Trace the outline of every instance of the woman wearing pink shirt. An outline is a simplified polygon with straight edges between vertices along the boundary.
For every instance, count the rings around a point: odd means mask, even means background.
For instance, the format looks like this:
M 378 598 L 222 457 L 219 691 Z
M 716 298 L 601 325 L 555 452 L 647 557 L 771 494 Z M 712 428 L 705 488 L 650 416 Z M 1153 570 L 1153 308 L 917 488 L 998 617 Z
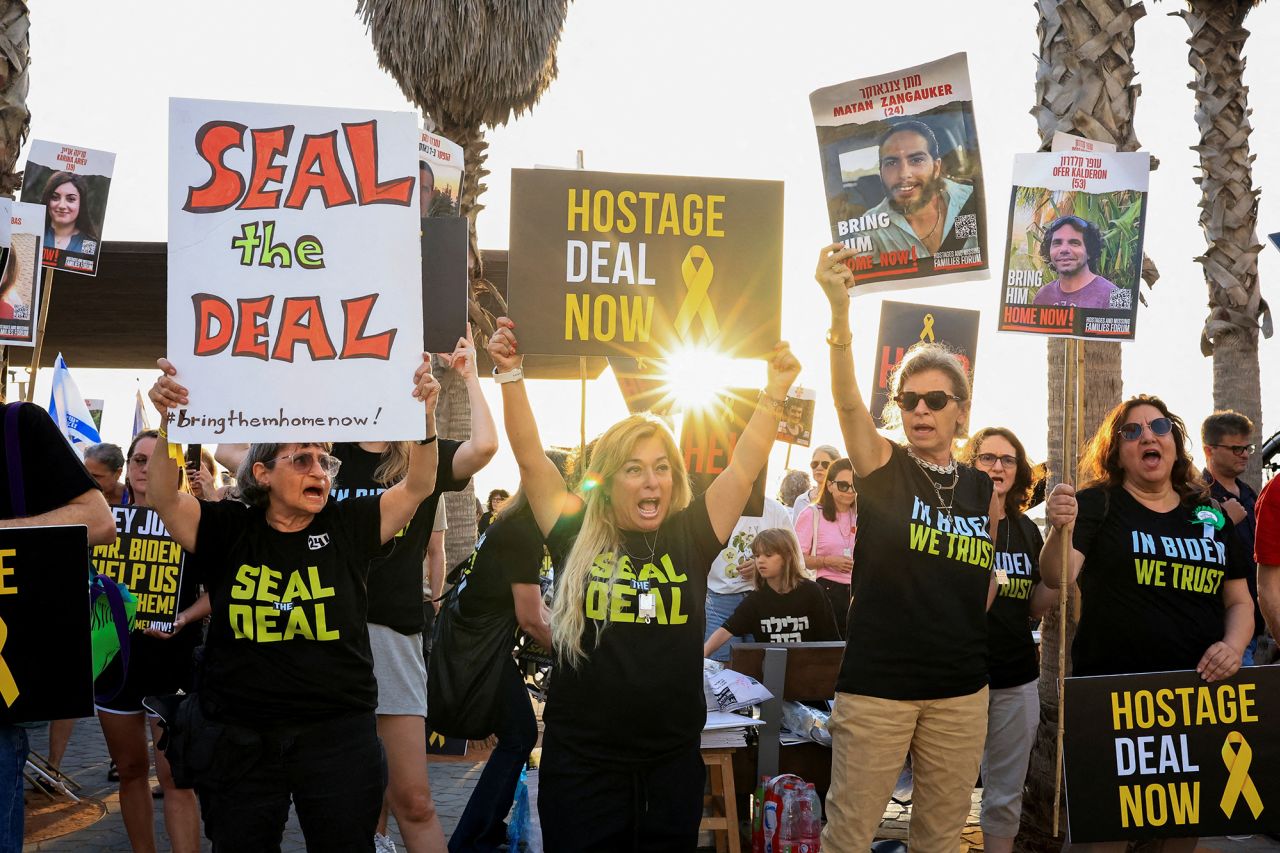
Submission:
M 857 495 L 854 490 L 852 464 L 848 458 L 840 458 L 831 464 L 818 500 L 798 515 L 795 523 L 796 535 L 801 545 L 806 568 L 816 572 L 816 581 L 824 590 L 832 606 L 841 639 L 845 636 L 847 615 L 850 602 L 850 584 L 853 567 L 853 552 L 857 530 Z

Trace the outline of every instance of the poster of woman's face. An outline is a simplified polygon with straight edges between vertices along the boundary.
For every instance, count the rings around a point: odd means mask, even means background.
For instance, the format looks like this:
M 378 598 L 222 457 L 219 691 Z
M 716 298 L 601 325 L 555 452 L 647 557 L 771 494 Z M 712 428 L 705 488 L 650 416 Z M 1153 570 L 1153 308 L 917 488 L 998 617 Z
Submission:
M 115 157 L 113 153 L 35 139 L 28 155 L 21 198 L 22 202 L 45 205 L 46 210 L 42 266 L 88 275 L 97 275 L 102 232 Z
M 12 224 L 8 247 L 2 249 L 0 260 L 0 345 L 34 346 L 41 283 L 40 277 L 42 240 L 45 229 L 44 209 L 41 205 L 18 202 L 9 203 L 7 198 L 0 207 L 0 216 L 4 216 Z

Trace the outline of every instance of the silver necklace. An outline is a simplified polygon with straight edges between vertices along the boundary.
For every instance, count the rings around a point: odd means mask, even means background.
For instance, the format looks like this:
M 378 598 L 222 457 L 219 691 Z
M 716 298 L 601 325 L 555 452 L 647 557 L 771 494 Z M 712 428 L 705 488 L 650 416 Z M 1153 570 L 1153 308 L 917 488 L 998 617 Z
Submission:
M 642 533 L 640 535 L 641 539 L 645 546 L 649 548 L 649 553 L 647 557 L 639 557 L 631 553 L 626 546 L 625 533 L 619 544 L 620 549 L 636 569 L 641 569 L 644 565 L 652 563 L 656 554 L 656 547 L 659 535 L 656 531 L 652 543 L 650 543 L 646 535 Z
M 926 479 L 932 487 L 938 502 L 938 508 L 941 514 L 945 515 L 950 523 L 953 519 L 953 511 L 955 491 L 959 477 L 957 465 L 953 457 L 948 466 L 938 466 L 921 459 L 908 449 L 908 453 L 920 468 Z M 940 485 L 929 472 L 934 472 L 944 475 L 949 473 L 953 476 L 950 485 Z M 943 495 L 944 491 L 948 492 L 948 497 L 944 499 Z
M 946 466 L 940 466 L 922 459 L 913 451 L 915 450 L 908 445 L 907 450 L 908 455 L 923 469 L 940 474 L 951 474 L 956 472 L 957 468 L 957 463 L 953 457 Z

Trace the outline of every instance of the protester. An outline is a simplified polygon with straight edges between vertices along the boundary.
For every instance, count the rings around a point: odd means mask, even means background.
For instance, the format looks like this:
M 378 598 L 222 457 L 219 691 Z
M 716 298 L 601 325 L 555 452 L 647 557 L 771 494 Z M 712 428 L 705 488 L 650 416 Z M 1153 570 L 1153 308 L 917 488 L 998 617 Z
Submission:
M 736 635 L 751 634 L 757 642 L 780 643 L 831 641 L 840 639 L 837 622 L 826 594 L 818 584 L 807 578 L 794 532 L 788 527 L 776 527 L 760 531 L 751 543 L 755 588 L 720 627 L 715 629 L 704 643 L 703 657 L 712 658 L 715 652 Z
M 101 490 L 108 504 L 119 505 L 124 502 L 124 485 L 121 479 L 125 464 L 125 455 L 117 444 L 101 443 L 86 448 L 84 455 L 84 465 Z
M 834 613 L 841 640 L 845 637 L 850 598 L 850 583 L 854 566 L 853 554 L 857 536 L 857 493 L 853 484 L 853 466 L 849 459 L 841 458 L 832 463 L 827 472 L 820 498 L 796 516 L 795 533 L 800 542 L 805 566 L 816 574 L 817 582 L 827 596 Z
M 1000 426 L 978 430 L 966 445 L 962 460 L 989 475 L 999 502 L 992 513 L 996 520 L 994 568 L 998 590 L 987 617 L 990 670 L 988 725 L 981 772 L 983 787 L 980 821 L 986 850 L 990 853 L 1011 853 L 1020 825 L 1022 795 L 1040 713 L 1038 688 L 1039 654 L 1029 624 L 1049 610 L 1055 599 L 1053 592 L 1040 582 L 1038 565 L 1043 539 L 1037 526 L 1025 514 L 1032 493 L 1033 472 L 1022 444 L 1013 432 Z
M 429 659 L 434 621 L 440 607 L 439 596 L 443 595 L 445 574 L 446 555 L 444 541 L 448 527 L 446 502 L 442 500 L 438 503 L 426 555 L 426 568 L 422 590 L 423 608 L 422 654 L 425 662 Z
M 742 516 L 735 526 L 726 546 L 715 559 L 708 574 L 708 589 L 705 604 L 705 619 L 704 642 L 729 619 L 756 586 L 752 574 L 755 562 L 751 549 L 754 538 L 761 530 L 781 527 L 790 528 L 792 518 L 787 508 L 779 502 L 765 497 L 762 516 Z M 718 643 L 714 654 L 706 656 L 719 661 L 728 661 L 733 646 L 752 633 L 748 631 Z
M 176 613 L 171 633 L 156 629 L 136 630 L 130 635 L 128 666 L 125 671 L 123 655 L 117 655 L 98 678 L 98 689 L 109 692 L 119 685 L 119 693 L 96 701 L 97 714 L 118 779 L 121 815 L 134 853 L 154 853 L 157 849 L 151 784 L 152 754 L 147 740 L 160 741 L 159 718 L 142 707 L 144 697 L 193 690 L 194 650 L 202 641 L 200 626 L 210 611 L 208 596 L 201 594 L 195 572 L 188 568 L 181 573 Z M 191 789 L 176 787 L 168 761 L 162 751 L 154 751 L 154 767 L 162 793 L 166 832 L 175 853 L 200 850 L 200 825 L 195 794 Z M 129 447 L 124 505 L 150 508 L 149 475 L 156 451 L 158 431 L 148 429 L 135 436 Z
M 820 445 L 813 449 L 810 465 L 813 482 L 813 486 L 793 500 L 791 508 L 793 518 L 797 518 L 803 510 L 820 499 L 828 469 L 833 462 L 841 456 L 838 449 L 830 445 Z
M 546 706 L 538 807 L 547 850 L 695 849 L 705 776 L 699 745 L 706 709 L 701 687 L 702 614 L 695 604 L 706 596 L 706 574 L 740 516 L 775 437 L 785 397 L 800 369 L 785 343 L 777 344 L 770 358 L 767 387 L 728 464 L 702 496 L 693 500 L 679 447 L 660 419 L 635 415 L 610 427 L 598 440 L 578 494 L 570 494 L 554 465 L 545 457 L 524 385 L 514 323 L 501 317 L 487 347 L 502 385 L 506 430 L 521 473 L 521 484 L 559 569 L 552 622 L 556 667 Z
M 1280 477 L 1273 477 L 1263 488 L 1256 505 L 1256 531 L 1254 555 L 1257 565 L 1258 601 L 1265 623 L 1274 638 L 1280 639 L 1280 489 L 1275 488 L 1275 483 L 1280 481 Z
M 371 851 L 388 771 L 375 725 L 378 696 L 366 619 L 368 573 L 384 544 L 405 528 L 435 488 L 437 457 L 435 406 L 439 387 L 425 358 L 413 375 L 413 396 L 424 403 L 427 438 L 411 445 L 403 478 L 380 494 L 330 501 L 330 487 L 340 465 L 325 443 L 252 444 L 238 472 L 240 501 L 206 502 L 178 492 L 178 471 L 168 455 L 166 431 L 159 430 L 149 496 L 172 537 L 191 553 L 211 595 L 213 611 L 196 697 L 185 704 L 191 738 L 217 740 L 209 767 L 196 762 L 185 768 L 194 775 L 207 835 L 217 850 L 277 849 L 292 800 L 309 850 Z M 171 408 L 188 403 L 187 390 L 177 383 L 175 367 L 161 358 L 162 375 L 149 394 L 166 423 Z M 417 609 L 420 585 L 408 601 Z
M 212 453 L 206 448 L 202 447 L 200 451 L 200 464 L 196 466 L 188 465 L 186 469 L 187 479 L 192 494 L 199 499 L 214 501 L 223 499 L 226 494 L 217 482 L 217 464 Z
M 81 175 L 63 171 L 56 171 L 47 179 L 41 198 L 48 212 L 48 220 L 43 244 L 47 247 L 73 252 L 92 254 L 96 252 L 96 244 L 99 239 L 93 221 L 88 183 Z
M 8 485 L 0 490 L 0 529 L 62 525 L 87 525 L 89 545 L 106 545 L 115 541 L 116 531 L 114 519 L 97 486 L 47 413 L 38 406 L 20 403 L 4 404 L 3 386 L 0 384 L 0 445 L 14 448 L 22 469 L 21 474 L 11 469 L 8 452 L 0 452 L 0 480 Z M 22 726 L 0 724 L 0 853 L 18 853 L 23 849 L 24 829 L 23 773 L 28 753 L 28 729 Z M 9 434 L 9 406 L 17 407 L 16 436 Z M 15 503 L 15 496 L 25 505 L 25 513 Z
M 913 759 L 914 786 L 910 847 L 931 851 L 957 848 L 970 807 L 970 795 L 979 770 L 987 722 L 987 641 L 986 608 L 992 590 L 990 516 L 998 505 L 989 477 L 955 461 L 954 440 L 965 433 L 971 400 L 967 374 L 956 357 L 935 343 L 911 348 L 891 376 L 886 420 L 906 433 L 905 447 L 880 435 L 857 387 L 853 365 L 849 317 L 852 250 L 836 244 L 823 248 L 815 275 L 831 306 L 830 350 L 832 392 L 861 504 L 846 649 L 836 686 L 837 696 L 830 724 L 833 737 L 832 770 L 823 847 L 843 853 L 868 849 L 909 750 Z
M 811 485 L 809 475 L 799 470 L 787 470 L 784 475 L 779 486 L 778 500 L 789 510 L 803 493 L 807 495 Z
M 477 525 L 479 533 L 483 533 L 492 522 L 510 496 L 509 491 L 502 489 L 495 489 L 490 492 L 487 499 L 485 512 L 479 517 Z
M 1055 486 L 1046 504 L 1047 518 L 1052 527 L 1041 554 L 1040 566 L 1043 582 L 1052 589 L 1078 580 L 1081 596 L 1081 617 L 1072 648 L 1072 675 L 1083 676 L 1146 673 L 1195 669 L 1207 683 L 1229 678 L 1239 669 L 1242 655 L 1253 634 L 1253 606 L 1245 578 L 1249 563 L 1234 532 L 1234 524 L 1209 503 L 1208 490 L 1195 471 L 1186 443 L 1186 427 L 1157 396 L 1139 395 L 1116 406 L 1104 419 L 1089 444 L 1080 467 L 1084 488 L 1077 494 L 1067 483 Z M 1161 583 L 1141 569 L 1169 556 L 1178 559 L 1181 577 L 1211 577 L 1212 583 Z M 1164 850 L 1192 851 L 1197 838 L 1164 839 Z M 1072 846 L 1094 850 L 1123 851 L 1126 842 Z M 1071 535 L 1070 564 L 1064 566 L 1063 537 Z
M 1255 632 L 1242 658 L 1242 666 L 1252 666 L 1259 638 L 1267 628 L 1258 605 L 1257 566 L 1252 562 L 1255 542 L 1257 492 L 1240 477 L 1248 466 L 1249 459 L 1255 448 L 1252 439 L 1254 425 L 1248 417 L 1230 410 L 1214 412 L 1201 425 L 1201 438 L 1206 460 L 1203 477 L 1209 483 L 1211 496 L 1235 525 L 1235 532 L 1250 563 L 1247 579 L 1250 593 L 1255 603 Z

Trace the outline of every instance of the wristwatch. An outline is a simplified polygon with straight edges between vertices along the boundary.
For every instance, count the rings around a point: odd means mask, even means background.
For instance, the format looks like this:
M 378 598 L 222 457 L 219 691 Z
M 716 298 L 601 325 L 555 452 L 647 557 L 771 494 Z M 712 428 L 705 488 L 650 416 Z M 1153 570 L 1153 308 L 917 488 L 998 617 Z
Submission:
M 499 372 L 495 365 L 493 372 L 493 377 L 498 384 L 506 384 L 523 380 L 524 376 L 521 366 L 505 372 Z

